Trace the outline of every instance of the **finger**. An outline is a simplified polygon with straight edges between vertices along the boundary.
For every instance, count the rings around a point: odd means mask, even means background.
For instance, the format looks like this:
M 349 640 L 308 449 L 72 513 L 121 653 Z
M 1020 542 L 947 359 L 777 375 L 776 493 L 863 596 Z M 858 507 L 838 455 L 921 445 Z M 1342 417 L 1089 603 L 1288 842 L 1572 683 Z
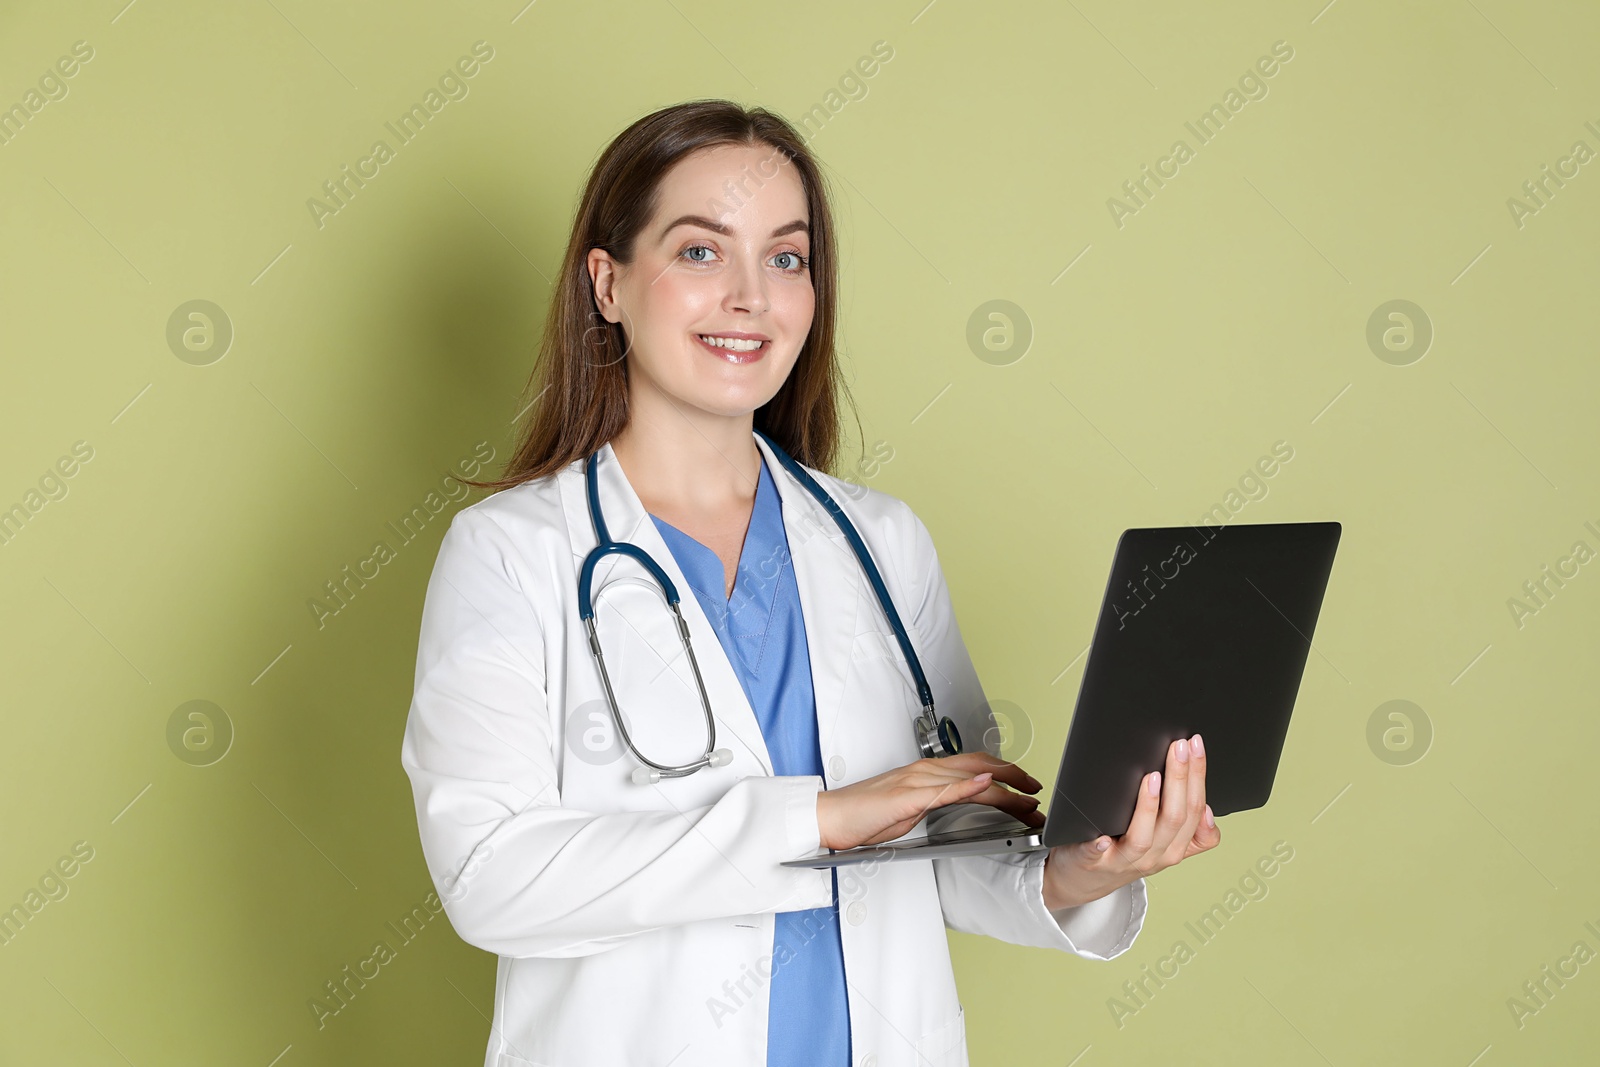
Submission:
M 933 807 L 960 802 L 985 804 L 1008 812 L 1020 818 L 1037 809 L 1040 802 L 1038 797 L 1016 792 L 1002 784 L 992 771 L 971 777 L 952 777 L 918 784 L 925 789 L 932 790 L 937 799 Z M 938 768 L 940 776 L 957 774 L 953 768 Z
M 1196 803 L 1192 780 L 1194 776 L 1194 749 L 1186 737 L 1179 737 L 1166 751 L 1166 765 L 1168 769 L 1162 791 L 1162 810 L 1155 820 L 1155 845 L 1153 851 L 1158 851 L 1168 865 L 1177 863 L 1200 821 L 1200 814 L 1205 806 L 1205 799 Z
M 990 787 L 992 775 L 989 771 L 975 776 L 949 779 L 914 787 L 914 797 L 923 815 L 934 808 L 970 801 Z
M 1205 794 L 1206 761 L 1202 737 L 1197 732 L 1189 740 L 1189 763 L 1187 801 L 1188 817 L 1176 837 L 1176 841 L 1190 842 L 1203 826 L 1203 818 L 1208 810 Z M 1174 863 L 1183 856 L 1179 855 L 1172 857 Z
M 1036 797 L 1015 792 L 998 783 L 993 772 L 985 772 L 970 778 L 947 778 L 942 781 L 918 782 L 914 799 L 923 815 L 933 808 L 962 803 L 982 803 L 996 808 L 1027 824 L 1035 826 L 1042 824 L 1045 818 L 1037 810 L 1040 801 Z M 927 771 L 941 777 L 957 774 L 948 757 L 929 762 L 936 764 Z
M 992 772 L 981 772 L 955 784 L 954 788 L 962 792 L 967 800 L 991 787 L 993 776 Z
M 922 763 L 933 764 L 935 770 L 956 769 L 971 774 L 982 772 L 991 772 L 996 780 L 1026 793 L 1035 793 L 1042 789 L 1042 783 L 1017 765 L 985 751 L 962 753 L 954 756 L 925 759 Z
M 990 787 L 969 798 L 969 801 L 987 804 L 1031 825 L 1041 825 L 1044 821 L 1044 816 L 1038 809 L 1040 801 L 1037 797 L 1018 793 L 991 783 Z
M 1108 863 L 1117 863 L 1124 867 L 1128 866 L 1126 859 L 1120 859 L 1110 851 L 1117 841 L 1108 835 L 1103 834 L 1097 837 L 1081 842 L 1076 846 L 1080 854 L 1080 862 L 1086 865 L 1093 865 L 1103 860 Z
M 934 809 L 967 802 L 988 787 L 992 776 L 988 772 L 969 778 L 948 778 L 931 782 L 902 782 L 897 799 L 897 814 L 912 825 L 920 821 Z
M 938 767 L 939 761 L 921 760 L 848 787 L 844 790 L 858 790 L 874 782 L 876 789 L 886 791 L 893 800 L 892 816 L 896 820 L 888 826 L 880 828 L 861 844 L 873 844 L 899 837 L 922 820 L 932 809 L 961 803 L 991 787 L 993 773 L 986 771 L 969 777 L 950 767 Z
M 1190 823 L 1189 788 L 1190 753 L 1187 738 L 1180 738 L 1169 745 L 1165 774 L 1163 778 L 1159 808 L 1151 849 L 1156 855 L 1165 857 L 1177 842 L 1186 843 L 1193 834 L 1193 827 Z
M 1135 809 L 1127 829 L 1119 839 L 1116 851 L 1120 858 L 1137 859 L 1149 850 L 1154 835 L 1158 808 L 1161 773 L 1157 771 L 1144 776 L 1139 787 Z
M 1193 838 L 1187 845 L 1184 858 L 1209 850 L 1220 843 L 1221 832 L 1209 805 L 1204 805 L 1202 818 Z

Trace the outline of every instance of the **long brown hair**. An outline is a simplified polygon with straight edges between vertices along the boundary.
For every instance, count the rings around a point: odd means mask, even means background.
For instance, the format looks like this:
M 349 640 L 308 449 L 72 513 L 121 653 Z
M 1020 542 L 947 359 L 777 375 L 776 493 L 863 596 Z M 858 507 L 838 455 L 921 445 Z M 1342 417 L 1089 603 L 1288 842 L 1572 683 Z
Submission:
M 623 265 L 633 262 L 636 239 L 658 208 L 660 181 L 673 165 L 697 150 L 726 145 L 765 145 L 798 172 L 808 204 L 811 276 L 814 293 L 814 320 L 792 371 L 772 399 L 753 413 L 753 424 L 801 463 L 830 472 L 839 448 L 840 395 L 849 400 L 836 360 L 837 265 L 832 214 L 821 168 L 798 133 L 786 120 L 762 108 L 747 109 L 726 100 L 696 100 L 664 108 L 637 120 L 608 144 L 589 173 L 553 294 L 538 354 L 523 400 L 530 405 L 513 455 L 499 480 L 463 482 L 478 488 L 503 489 L 554 473 L 613 439 L 628 423 L 626 337 L 620 323 L 609 323 L 599 314 L 586 262 L 589 249 L 602 248 Z

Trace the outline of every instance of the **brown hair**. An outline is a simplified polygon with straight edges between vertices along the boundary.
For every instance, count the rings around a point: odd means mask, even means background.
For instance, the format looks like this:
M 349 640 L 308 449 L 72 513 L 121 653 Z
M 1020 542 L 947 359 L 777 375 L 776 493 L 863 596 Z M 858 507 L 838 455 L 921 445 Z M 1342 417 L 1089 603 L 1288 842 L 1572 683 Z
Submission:
M 462 482 L 480 488 L 503 489 L 556 472 L 613 439 L 628 423 L 626 337 L 621 324 L 608 322 L 599 314 L 586 261 L 590 248 L 602 248 L 624 265 L 633 261 L 636 238 L 658 208 L 660 181 L 673 165 L 697 150 L 726 145 L 766 145 L 797 169 L 808 204 L 811 275 L 814 293 L 814 320 L 792 371 L 772 399 L 753 413 L 753 424 L 798 461 L 819 470 L 830 470 L 839 447 L 840 393 L 849 399 L 836 360 L 837 269 L 832 214 L 820 165 L 789 122 L 761 107 L 747 109 L 726 100 L 696 100 L 664 108 L 635 121 L 605 148 L 589 174 L 552 296 L 539 352 L 523 399 L 532 398 L 514 453 L 500 479 Z

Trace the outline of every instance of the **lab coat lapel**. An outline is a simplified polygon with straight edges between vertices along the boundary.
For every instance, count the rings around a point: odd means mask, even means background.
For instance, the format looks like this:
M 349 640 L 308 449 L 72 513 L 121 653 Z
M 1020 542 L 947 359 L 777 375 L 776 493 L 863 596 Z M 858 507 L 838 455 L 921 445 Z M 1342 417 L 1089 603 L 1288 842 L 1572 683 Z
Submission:
M 633 543 L 646 552 L 667 574 L 679 592 L 679 603 L 717 725 L 717 747 L 743 745 L 769 775 L 774 771 L 758 721 L 718 637 L 687 580 L 607 443 L 600 448 L 597 462 L 598 492 L 602 513 L 612 541 Z M 576 461 L 563 472 L 563 502 L 577 571 L 599 541 L 588 511 L 584 469 L 587 458 Z M 613 554 L 602 559 L 594 570 L 593 589 L 602 590 L 623 557 Z M 638 565 L 629 561 L 626 566 L 638 571 Z
M 863 591 L 870 589 L 851 548 L 835 521 L 805 488 L 789 475 L 763 439 L 753 435 L 768 465 L 781 498 L 784 524 L 802 609 L 815 701 L 819 745 L 824 761 L 834 748 L 834 734 L 839 725 L 842 692 L 851 664 Z

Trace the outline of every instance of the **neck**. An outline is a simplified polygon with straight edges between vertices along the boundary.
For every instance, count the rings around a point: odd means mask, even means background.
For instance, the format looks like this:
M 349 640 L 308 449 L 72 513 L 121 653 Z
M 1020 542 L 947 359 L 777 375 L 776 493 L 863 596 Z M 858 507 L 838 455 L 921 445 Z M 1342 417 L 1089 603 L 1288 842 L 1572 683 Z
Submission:
M 752 433 L 753 415 L 719 416 L 678 406 L 666 397 L 635 389 L 630 397 L 629 424 L 611 441 L 613 452 L 647 512 L 718 514 L 738 505 L 748 506 L 756 494 L 761 458 Z

